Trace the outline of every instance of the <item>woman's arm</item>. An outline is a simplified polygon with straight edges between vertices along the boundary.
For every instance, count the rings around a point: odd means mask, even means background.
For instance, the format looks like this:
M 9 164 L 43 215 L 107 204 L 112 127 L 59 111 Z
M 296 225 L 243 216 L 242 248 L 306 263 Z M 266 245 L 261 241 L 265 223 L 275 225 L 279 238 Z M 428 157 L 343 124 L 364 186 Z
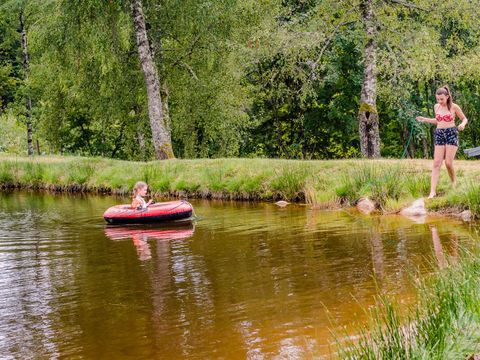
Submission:
M 454 104 L 453 107 L 454 110 L 456 114 L 462 121 L 460 125 L 458 125 L 458 130 L 463 131 L 468 122 L 468 120 L 461 109 L 458 105 Z
M 436 118 L 428 118 L 420 116 L 419 116 L 415 118 L 417 119 L 416 120 L 420 122 L 425 122 L 430 123 L 436 125 L 438 124 L 438 120 L 437 122 Z M 438 104 L 435 104 L 434 107 L 434 113 L 436 114 Z
M 434 118 L 428 118 L 420 116 L 418 116 L 417 115 L 416 120 L 420 122 L 425 122 L 433 124 L 437 125 L 436 124 L 439 122 Z

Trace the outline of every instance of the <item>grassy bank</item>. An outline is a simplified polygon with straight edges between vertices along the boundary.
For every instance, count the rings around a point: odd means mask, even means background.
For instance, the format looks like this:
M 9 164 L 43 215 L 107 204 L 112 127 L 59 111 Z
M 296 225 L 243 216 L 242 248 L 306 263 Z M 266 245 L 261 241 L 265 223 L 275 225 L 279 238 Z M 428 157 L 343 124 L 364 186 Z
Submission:
M 31 158 L 0 155 L 0 186 L 56 190 L 127 194 L 138 180 L 146 181 L 155 195 L 246 200 L 281 200 L 305 202 L 320 207 L 348 206 L 354 204 L 359 198 L 367 196 L 376 202 L 380 210 L 387 212 L 396 211 L 414 199 L 428 194 L 431 160 L 351 160 L 307 161 L 260 159 L 229 159 L 181 160 L 141 163 L 98 158 L 66 157 L 41 157 Z M 451 190 L 445 170 L 443 171 L 438 190 L 440 197 L 427 205 L 433 210 L 454 209 L 458 211 L 469 209 L 476 215 L 480 215 L 480 161 L 457 161 L 459 187 Z
M 418 284 L 418 302 L 407 311 L 395 303 L 385 298 L 380 298 L 378 305 L 371 310 L 371 321 L 360 330 L 360 337 L 347 344 L 343 343 L 339 344 L 340 358 L 349 359 L 477 359 L 480 354 L 480 304 L 478 300 L 480 296 L 480 256 L 472 254 L 465 255 L 460 264 L 452 265 Z

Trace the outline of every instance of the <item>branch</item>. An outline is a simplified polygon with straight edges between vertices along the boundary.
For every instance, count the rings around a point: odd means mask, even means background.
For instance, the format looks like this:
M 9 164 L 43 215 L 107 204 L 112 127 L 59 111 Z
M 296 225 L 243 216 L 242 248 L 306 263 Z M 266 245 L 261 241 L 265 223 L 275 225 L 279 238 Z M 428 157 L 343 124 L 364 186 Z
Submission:
M 411 9 L 415 9 L 424 11 L 428 11 L 428 10 L 424 8 L 407 1 L 401 0 L 388 0 L 392 3 L 404 6 Z
M 333 31 L 320 51 L 320 53 L 316 61 L 312 64 L 312 68 L 315 68 L 318 64 L 323 56 L 324 53 L 328 47 L 339 29 L 344 26 L 348 25 L 355 22 L 356 21 L 349 21 L 338 24 Z
M 203 34 L 209 31 L 213 25 L 214 24 L 210 24 L 205 30 L 204 32 L 200 32 L 195 38 L 192 43 L 186 54 L 184 54 L 174 61 L 173 66 L 175 66 L 181 63 L 186 57 L 190 57 L 193 53 Z
M 194 79 L 198 81 L 199 80 L 197 76 L 191 66 L 190 66 L 184 62 L 180 60 L 177 64 L 176 62 L 176 64 L 185 68 L 190 74 Z
M 314 77 L 315 72 L 318 65 L 324 54 L 327 49 L 340 28 L 355 22 L 356 21 L 348 21 L 337 24 L 337 25 L 329 36 L 321 49 L 319 54 L 317 58 L 314 62 L 309 64 L 309 65 L 311 69 L 310 73 L 308 74 L 308 78 L 312 80 Z M 304 83 L 296 93 L 300 93 L 303 89 L 305 85 L 305 83 Z

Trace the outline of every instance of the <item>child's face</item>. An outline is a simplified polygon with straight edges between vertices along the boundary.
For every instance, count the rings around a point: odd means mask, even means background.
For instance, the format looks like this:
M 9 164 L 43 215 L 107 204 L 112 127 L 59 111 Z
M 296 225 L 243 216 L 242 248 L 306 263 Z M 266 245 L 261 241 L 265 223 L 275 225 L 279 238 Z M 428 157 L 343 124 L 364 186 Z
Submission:
M 144 187 L 139 190 L 139 195 L 143 197 L 144 196 L 146 196 L 148 190 L 148 186 Z

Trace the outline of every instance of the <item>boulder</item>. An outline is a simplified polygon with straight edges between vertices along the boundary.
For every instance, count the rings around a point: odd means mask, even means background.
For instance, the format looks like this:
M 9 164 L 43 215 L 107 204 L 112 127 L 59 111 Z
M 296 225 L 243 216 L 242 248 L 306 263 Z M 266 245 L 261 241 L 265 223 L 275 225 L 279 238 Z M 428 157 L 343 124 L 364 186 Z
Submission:
M 427 214 L 427 211 L 425 207 L 425 202 L 423 198 L 422 198 L 415 200 L 410 206 L 405 208 L 400 211 L 400 214 L 408 217 L 417 216 L 423 216 Z
M 361 198 L 358 202 L 356 206 L 357 210 L 363 213 L 363 214 L 367 214 L 367 215 L 374 211 L 375 211 L 376 207 L 375 203 L 371 200 L 367 198 Z

